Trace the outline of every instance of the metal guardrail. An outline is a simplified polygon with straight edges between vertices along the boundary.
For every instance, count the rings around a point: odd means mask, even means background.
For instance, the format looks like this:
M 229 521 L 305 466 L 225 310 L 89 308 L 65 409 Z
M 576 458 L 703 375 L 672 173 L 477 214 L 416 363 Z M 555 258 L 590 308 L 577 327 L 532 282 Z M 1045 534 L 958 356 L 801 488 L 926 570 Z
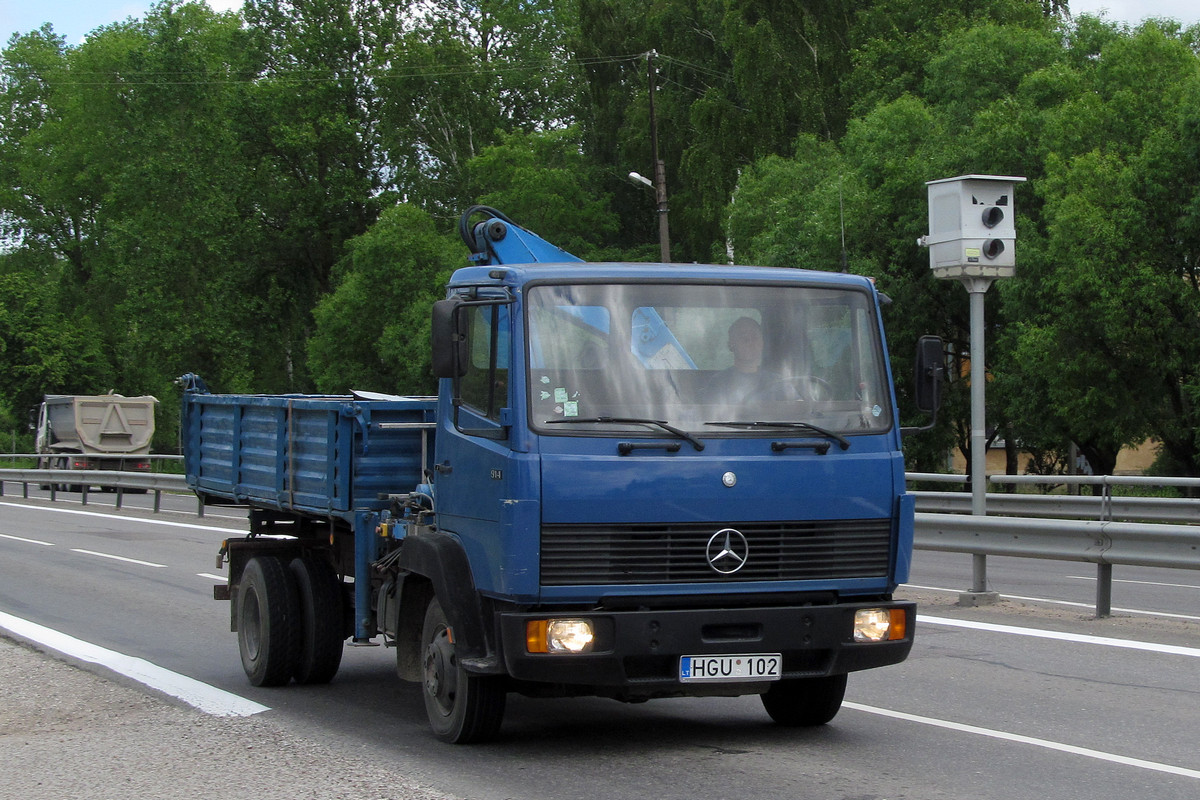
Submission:
M 1200 521 L 1200 498 L 1100 497 L 1061 495 L 1030 495 L 999 493 L 989 493 L 986 498 L 987 515 L 1032 517 L 1062 519 L 1088 519 L 1100 521 L 1117 520 L 1185 524 Z M 971 514 L 971 496 L 963 492 L 911 491 L 915 498 L 917 511 L 952 514 Z
M 80 495 L 82 504 L 86 506 L 92 486 L 115 489 L 116 493 L 116 507 L 121 508 L 125 492 L 154 492 L 154 512 L 160 511 L 162 492 L 186 493 L 190 491 L 183 475 L 159 473 L 106 470 L 12 469 L 0 469 L 0 496 L 4 495 L 4 483 L 20 483 L 23 488 L 23 497 L 28 498 L 30 484 L 49 489 L 52 501 L 56 501 L 62 486 L 79 487 L 74 493 Z
M 1200 569 L 1200 517 L 1200 498 L 1113 497 L 1113 486 L 1200 487 L 1200 478 L 1149 478 L 1134 476 L 1021 476 L 997 475 L 989 479 L 996 484 L 1065 484 L 1102 486 L 1100 495 L 1090 496 L 987 494 L 985 515 L 970 515 L 971 496 L 961 492 L 914 492 L 917 510 L 914 546 L 919 549 L 970 554 L 979 559 L 995 555 L 1087 562 L 1097 564 L 1096 615 L 1100 617 L 1111 615 L 1112 573 L 1113 565 Z M 909 473 L 908 481 L 965 483 L 965 477 Z M 972 589 L 976 593 L 986 591 L 986 585 Z

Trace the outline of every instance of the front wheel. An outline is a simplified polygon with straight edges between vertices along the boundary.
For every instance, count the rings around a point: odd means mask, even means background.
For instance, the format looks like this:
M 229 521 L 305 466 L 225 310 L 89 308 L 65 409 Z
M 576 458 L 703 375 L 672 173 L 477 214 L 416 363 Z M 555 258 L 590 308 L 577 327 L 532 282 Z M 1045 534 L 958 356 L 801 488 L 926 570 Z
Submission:
M 423 696 L 429 722 L 436 738 L 449 743 L 469 743 L 486 741 L 495 737 L 501 725 L 506 703 L 506 693 L 499 677 L 471 675 L 460 664 L 447 618 L 438 599 L 433 598 L 427 608 L 422 628 L 423 658 Z
M 782 680 L 773 684 L 762 696 L 762 702 L 767 712 L 777 724 L 790 727 L 806 727 L 826 724 L 836 716 L 843 701 L 847 683 L 847 674 L 815 678 Z

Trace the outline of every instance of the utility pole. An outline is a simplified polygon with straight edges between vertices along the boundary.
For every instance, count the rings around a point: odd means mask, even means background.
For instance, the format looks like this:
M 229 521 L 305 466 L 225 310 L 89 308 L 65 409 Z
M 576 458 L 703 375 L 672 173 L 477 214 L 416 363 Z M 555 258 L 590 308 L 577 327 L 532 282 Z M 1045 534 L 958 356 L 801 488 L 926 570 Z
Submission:
M 654 173 L 653 186 L 656 198 L 661 261 L 668 264 L 671 260 L 670 251 L 668 216 L 668 205 L 664 163 L 659 156 L 658 136 L 655 103 L 656 85 L 654 63 L 657 52 L 651 49 L 647 54 L 649 93 L 649 106 L 651 137 L 654 165 Z

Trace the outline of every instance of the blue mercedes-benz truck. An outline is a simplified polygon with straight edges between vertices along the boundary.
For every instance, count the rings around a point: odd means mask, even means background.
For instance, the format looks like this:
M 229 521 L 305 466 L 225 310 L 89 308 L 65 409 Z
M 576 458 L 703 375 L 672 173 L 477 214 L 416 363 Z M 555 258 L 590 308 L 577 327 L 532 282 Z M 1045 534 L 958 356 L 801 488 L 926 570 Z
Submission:
M 760 694 L 767 713 L 783 726 L 828 723 L 842 703 L 848 673 L 903 661 L 912 647 L 915 607 L 892 596 L 907 576 L 912 549 L 913 503 L 905 488 L 899 417 L 880 316 L 880 295 L 868 279 L 847 274 L 739 266 L 582 262 L 486 208 L 486 221 L 462 226 L 476 263 L 455 273 L 432 319 L 433 369 L 440 380 L 437 398 L 358 394 L 339 396 L 210 394 L 197 376 L 186 376 L 182 435 L 189 484 L 206 504 L 248 506 L 250 535 L 225 541 L 217 560 L 230 576 L 215 596 L 229 600 L 244 669 L 254 685 L 327 682 L 335 677 L 345 640 L 394 648 L 398 677 L 421 684 L 432 732 L 449 743 L 487 740 L 499 733 L 508 692 L 540 697 L 595 695 L 633 702 L 666 697 Z M 940 340 L 926 339 L 917 350 L 917 405 L 935 412 L 942 370 Z

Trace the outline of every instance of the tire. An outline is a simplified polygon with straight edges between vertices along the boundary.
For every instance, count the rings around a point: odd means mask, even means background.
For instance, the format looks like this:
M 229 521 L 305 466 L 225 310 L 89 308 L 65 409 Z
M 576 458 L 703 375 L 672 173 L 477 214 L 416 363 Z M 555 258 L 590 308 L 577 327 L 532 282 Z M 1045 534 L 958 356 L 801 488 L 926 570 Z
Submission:
M 466 672 L 458 662 L 447 619 L 439 600 L 435 597 L 429 602 L 422 627 L 423 659 L 423 695 L 428 718 L 434 735 L 444 742 L 460 744 L 488 741 L 495 737 L 502 723 L 506 700 L 506 694 L 501 677 L 472 675 Z
M 300 643 L 293 676 L 298 684 L 327 684 L 337 673 L 344 650 L 342 592 L 340 582 L 330 565 L 325 561 L 309 557 L 296 557 L 290 562 L 289 569 L 297 587 L 300 613 Z
M 280 686 L 289 682 L 297 665 L 301 635 L 298 591 L 292 574 L 276 556 L 255 556 L 247 561 L 239 583 L 237 620 L 239 649 L 244 670 L 251 684 L 257 686 Z
M 826 724 L 836 716 L 843 701 L 847 683 L 847 674 L 815 678 L 783 680 L 773 684 L 761 697 L 765 710 L 777 724 L 789 727 L 808 727 Z

